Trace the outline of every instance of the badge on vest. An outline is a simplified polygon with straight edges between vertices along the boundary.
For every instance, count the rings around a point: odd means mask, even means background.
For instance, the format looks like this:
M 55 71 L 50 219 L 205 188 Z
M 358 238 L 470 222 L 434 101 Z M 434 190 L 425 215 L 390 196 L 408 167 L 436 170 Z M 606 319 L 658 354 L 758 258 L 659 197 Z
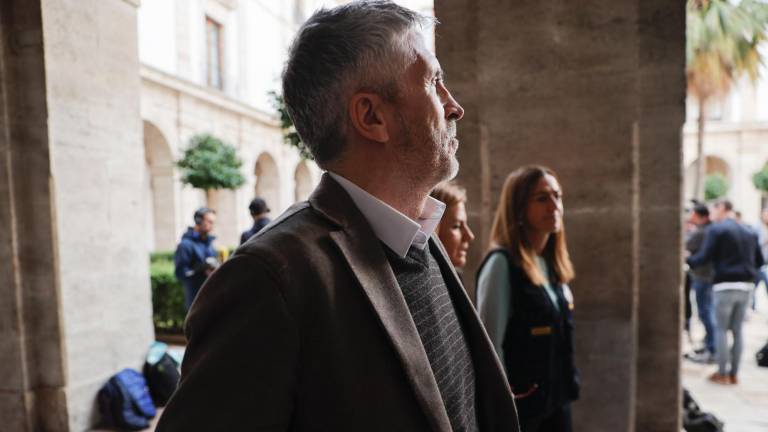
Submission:
M 542 326 L 538 327 L 535 327 L 531 328 L 531 335 L 534 336 L 539 336 L 550 335 L 552 332 L 552 327 L 550 326 Z

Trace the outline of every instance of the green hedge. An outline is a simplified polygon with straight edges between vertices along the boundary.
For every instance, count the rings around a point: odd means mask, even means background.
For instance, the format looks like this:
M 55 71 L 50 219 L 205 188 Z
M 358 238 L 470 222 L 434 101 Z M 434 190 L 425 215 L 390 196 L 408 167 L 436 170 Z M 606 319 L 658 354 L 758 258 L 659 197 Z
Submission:
M 150 262 L 153 263 L 157 261 L 168 261 L 173 262 L 174 258 L 174 251 L 158 251 L 150 253 Z
M 173 252 L 157 252 L 150 255 L 150 270 L 153 310 L 153 319 L 156 332 L 165 333 L 182 333 L 186 313 L 184 307 L 184 293 L 181 285 L 174 274 Z

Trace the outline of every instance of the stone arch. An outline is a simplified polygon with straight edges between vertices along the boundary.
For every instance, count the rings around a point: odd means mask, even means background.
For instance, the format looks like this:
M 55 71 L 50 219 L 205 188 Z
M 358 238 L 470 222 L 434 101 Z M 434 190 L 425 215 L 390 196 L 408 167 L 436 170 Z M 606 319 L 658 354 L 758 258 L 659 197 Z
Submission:
M 708 155 L 705 159 L 705 173 L 708 174 L 719 173 L 728 179 L 730 176 L 730 167 L 728 163 L 722 158 L 717 156 Z
M 274 158 L 267 152 L 262 152 L 257 159 L 254 168 L 254 173 L 256 178 L 255 187 L 255 195 L 264 199 L 270 208 L 274 210 L 282 208 L 280 201 L 280 178 L 278 168 Z
M 722 157 L 714 155 L 707 155 L 705 158 L 705 175 L 717 173 L 722 174 L 730 184 L 731 182 L 731 171 L 730 164 Z M 689 197 L 695 196 L 693 191 L 696 166 L 696 159 L 686 167 L 684 175 L 685 176 L 684 180 L 686 196 Z
M 306 161 L 301 161 L 296 167 L 294 175 L 294 183 L 295 185 L 294 198 L 296 202 L 302 201 L 307 199 L 313 190 L 313 183 L 312 176 Z
M 147 221 L 150 250 L 173 250 L 176 242 L 175 223 L 175 214 L 174 162 L 168 141 L 157 126 L 146 120 L 143 123 L 143 134 L 146 165 L 145 190 L 147 194 Z

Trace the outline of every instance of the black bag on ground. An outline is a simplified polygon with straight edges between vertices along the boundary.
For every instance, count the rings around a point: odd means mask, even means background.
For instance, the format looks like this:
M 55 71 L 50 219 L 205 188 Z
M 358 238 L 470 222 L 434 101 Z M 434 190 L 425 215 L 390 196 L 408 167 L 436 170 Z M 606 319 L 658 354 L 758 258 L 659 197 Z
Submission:
M 177 387 L 180 378 L 180 374 L 178 370 L 178 364 L 166 351 L 156 363 L 145 362 L 143 369 L 143 373 L 147 380 L 151 396 L 155 404 L 160 407 L 165 406 Z
M 758 366 L 763 367 L 768 367 L 768 343 L 766 343 L 756 354 L 756 358 Z
M 701 409 L 686 389 L 683 389 L 683 427 L 686 432 L 723 432 L 724 423 L 712 414 L 701 410 Z

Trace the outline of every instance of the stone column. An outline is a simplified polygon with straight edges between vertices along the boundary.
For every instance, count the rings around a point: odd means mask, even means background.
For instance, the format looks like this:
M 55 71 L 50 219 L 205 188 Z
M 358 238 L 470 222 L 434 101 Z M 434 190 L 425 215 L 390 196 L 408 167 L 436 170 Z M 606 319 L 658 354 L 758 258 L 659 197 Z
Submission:
M 681 293 L 682 275 L 682 215 L 681 206 L 683 192 L 682 126 L 685 120 L 684 102 L 685 98 L 685 2 L 669 2 L 662 0 L 642 0 L 638 2 L 640 120 L 638 129 L 639 201 L 638 226 L 639 240 L 638 275 L 639 293 L 636 413 L 635 430 L 639 432 L 681 431 L 681 390 L 680 363 L 681 359 L 682 305 Z
M 2 317 L 0 354 L 4 378 L 0 380 L 0 416 L 8 430 L 87 430 L 98 418 L 94 405 L 97 391 L 110 375 L 125 367 L 139 368 L 152 337 L 151 304 L 144 225 L 143 169 L 145 165 L 139 113 L 139 87 L 135 0 L 85 0 L 74 2 L 35 0 L 9 0 L 0 5 L 2 29 L 0 122 L 4 125 L 0 143 L 0 229 L 8 235 L 0 236 L 0 313 Z
M 570 249 L 577 275 L 571 286 L 575 295 L 577 362 L 582 372 L 582 399 L 574 405 L 575 430 L 595 432 L 675 430 L 679 408 L 679 332 L 681 133 L 684 106 L 684 5 L 636 0 L 599 0 L 586 3 L 524 1 L 518 2 L 446 0 L 435 3 L 435 14 L 442 23 L 436 30 L 437 55 L 449 77 L 448 85 L 467 112 L 459 127 L 461 169 L 458 180 L 468 188 L 469 222 L 479 235 L 471 251 L 465 278 L 473 295 L 475 272 L 487 246 L 488 234 L 501 186 L 509 171 L 532 162 L 549 166 L 559 174 L 564 188 L 565 218 Z M 648 378 L 651 365 L 664 380 L 651 389 Z
M 2 42 L 0 57 L 0 132 L 0 274 L 0 366 L 0 417 L 3 429 L 18 431 L 49 430 L 67 430 L 65 350 L 60 311 L 60 296 L 57 269 L 56 234 L 50 171 L 50 135 L 47 127 L 46 80 L 41 9 L 39 1 L 12 0 L 0 2 L 0 31 Z

